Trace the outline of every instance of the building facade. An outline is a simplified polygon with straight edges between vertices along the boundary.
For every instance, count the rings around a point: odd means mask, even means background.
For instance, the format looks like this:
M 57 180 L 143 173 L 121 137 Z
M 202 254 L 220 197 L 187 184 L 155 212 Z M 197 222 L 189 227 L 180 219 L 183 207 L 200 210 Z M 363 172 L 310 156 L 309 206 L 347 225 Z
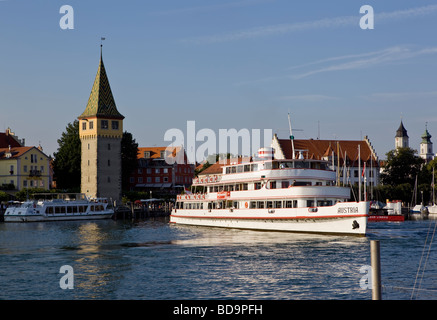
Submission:
M 132 191 L 140 191 L 151 192 L 153 197 L 157 196 L 174 195 L 191 186 L 194 175 L 194 165 L 187 163 L 187 158 L 184 149 L 179 147 L 175 148 L 161 147 L 140 147 L 138 150 L 138 167 L 131 173 L 129 183 L 129 189 Z M 178 163 L 182 161 L 173 161 L 176 159 L 184 159 L 183 163 Z
M 50 160 L 48 156 L 43 153 L 41 148 L 37 148 L 32 146 L 28 147 L 19 146 L 21 147 L 0 148 L 0 184 L 2 189 L 19 191 L 28 188 L 35 188 L 50 189 Z
M 81 192 L 90 197 L 104 197 L 117 201 L 121 199 L 121 141 L 123 134 L 123 122 L 124 116 L 118 112 L 112 93 L 104 65 L 101 52 L 99 66 L 87 105 L 84 112 L 78 117 L 79 121 L 79 133 L 81 141 Z

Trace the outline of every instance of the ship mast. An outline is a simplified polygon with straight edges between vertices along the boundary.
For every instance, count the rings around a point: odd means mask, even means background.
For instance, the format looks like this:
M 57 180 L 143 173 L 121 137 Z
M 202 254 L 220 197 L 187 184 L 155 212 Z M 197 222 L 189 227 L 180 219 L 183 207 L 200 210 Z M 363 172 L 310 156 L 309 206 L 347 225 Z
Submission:
M 295 159 L 295 155 L 294 142 L 294 137 L 292 131 L 290 116 L 290 113 L 288 113 L 288 120 L 289 124 L 290 136 L 292 151 L 292 159 Z

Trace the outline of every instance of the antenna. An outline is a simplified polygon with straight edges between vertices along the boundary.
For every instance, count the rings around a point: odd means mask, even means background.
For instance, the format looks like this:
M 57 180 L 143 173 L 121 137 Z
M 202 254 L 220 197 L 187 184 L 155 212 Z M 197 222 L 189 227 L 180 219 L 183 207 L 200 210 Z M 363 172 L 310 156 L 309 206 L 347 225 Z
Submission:
M 292 151 L 292 159 L 295 159 L 295 155 L 294 142 L 294 137 L 292 131 L 290 116 L 290 113 L 288 113 L 288 120 L 289 124 L 290 136 Z

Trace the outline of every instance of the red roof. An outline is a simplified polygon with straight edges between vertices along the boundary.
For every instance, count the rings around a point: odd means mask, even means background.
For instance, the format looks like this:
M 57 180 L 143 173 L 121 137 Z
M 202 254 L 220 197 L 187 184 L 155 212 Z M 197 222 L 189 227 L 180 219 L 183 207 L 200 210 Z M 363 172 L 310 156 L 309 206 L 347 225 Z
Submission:
M 341 163 L 345 157 L 351 161 L 358 161 L 359 154 L 358 145 L 360 148 L 360 155 L 361 161 L 369 161 L 372 157 L 372 151 L 368 143 L 364 140 L 315 140 L 311 139 L 307 140 L 300 140 L 298 139 L 294 141 L 295 156 L 298 157 L 298 150 L 302 151 L 304 158 L 311 159 L 321 159 L 324 157 L 330 157 L 334 151 L 335 157 L 339 152 Z M 292 159 L 292 149 L 291 140 L 287 139 L 277 139 L 286 159 Z M 373 156 L 374 161 L 376 161 L 375 156 Z

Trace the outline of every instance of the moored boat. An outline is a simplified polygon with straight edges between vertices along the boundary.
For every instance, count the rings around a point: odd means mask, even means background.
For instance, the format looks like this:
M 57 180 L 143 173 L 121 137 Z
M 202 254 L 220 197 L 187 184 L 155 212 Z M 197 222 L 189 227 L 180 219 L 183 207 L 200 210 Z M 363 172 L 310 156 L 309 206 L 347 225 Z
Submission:
M 223 173 L 194 179 L 193 185 L 199 192 L 190 193 L 177 196 L 176 204 L 170 217 L 170 223 L 204 226 L 277 231 L 357 235 L 362 236 L 366 235 L 367 220 L 369 212 L 369 202 L 365 201 L 355 202 L 350 202 L 350 188 L 335 185 L 336 173 L 330 169 L 328 163 L 323 160 L 304 159 L 300 157 L 296 159 L 281 160 L 272 158 L 273 150 L 269 151 L 265 148 L 258 153 L 258 158 L 238 158 L 230 161 L 221 167 Z
M 24 201 L 21 205 L 8 207 L 4 215 L 4 222 L 26 222 L 49 221 L 76 220 L 106 219 L 111 218 L 114 212 L 112 205 L 108 202 L 106 198 L 88 199 L 82 194 L 35 194 L 35 200 L 30 200 Z M 47 196 L 51 196 L 51 199 L 47 199 Z

